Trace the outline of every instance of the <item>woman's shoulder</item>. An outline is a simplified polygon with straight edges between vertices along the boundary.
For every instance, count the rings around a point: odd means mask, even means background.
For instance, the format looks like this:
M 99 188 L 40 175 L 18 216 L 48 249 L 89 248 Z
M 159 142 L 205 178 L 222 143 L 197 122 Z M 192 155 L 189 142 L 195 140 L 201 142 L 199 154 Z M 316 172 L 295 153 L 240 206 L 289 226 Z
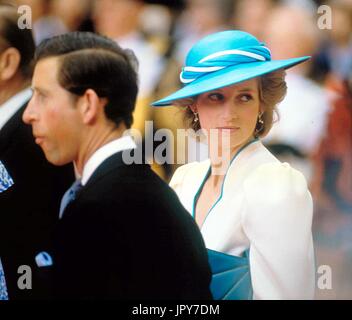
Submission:
M 288 230 L 305 227 L 310 228 L 312 222 L 313 210 L 313 201 L 305 178 L 302 173 L 292 167 L 287 163 L 268 163 L 262 165 L 255 169 L 251 175 L 247 178 L 244 184 L 244 195 L 247 205 L 242 217 L 247 234 L 252 236 L 268 228 L 276 228 Z
M 303 174 L 289 165 L 289 163 L 273 162 L 259 165 L 244 181 L 244 189 L 247 194 L 253 194 L 257 199 L 260 198 L 265 202 L 269 199 L 278 201 L 294 197 L 306 196 L 308 189 L 307 182 Z

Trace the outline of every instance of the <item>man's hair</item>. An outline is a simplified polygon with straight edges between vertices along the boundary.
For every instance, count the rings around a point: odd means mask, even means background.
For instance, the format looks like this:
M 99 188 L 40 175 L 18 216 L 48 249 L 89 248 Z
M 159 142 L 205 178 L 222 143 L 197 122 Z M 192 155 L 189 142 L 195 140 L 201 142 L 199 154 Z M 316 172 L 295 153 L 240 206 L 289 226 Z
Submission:
M 33 38 L 32 31 L 29 29 L 20 29 L 18 26 L 18 20 L 20 16 L 17 12 L 16 8 L 10 5 L 0 4 L 0 43 L 1 41 L 0 49 L 4 50 L 10 47 L 16 48 L 19 52 L 21 57 L 19 68 L 19 70 L 24 78 L 28 79 L 31 78 L 33 70 L 33 59 L 35 51 L 35 44 Z
M 134 110 L 138 89 L 137 69 L 138 65 L 137 59 L 131 50 L 127 49 L 122 49 L 117 43 L 110 39 L 90 32 L 73 32 L 51 38 L 42 42 L 36 50 L 35 59 L 35 64 L 43 59 L 51 57 L 59 57 L 58 81 L 61 86 L 68 91 L 77 96 L 82 96 L 88 88 L 94 90 L 99 97 L 108 99 L 104 109 L 106 117 L 117 125 L 124 122 L 128 129 L 131 127 L 133 120 L 132 114 Z

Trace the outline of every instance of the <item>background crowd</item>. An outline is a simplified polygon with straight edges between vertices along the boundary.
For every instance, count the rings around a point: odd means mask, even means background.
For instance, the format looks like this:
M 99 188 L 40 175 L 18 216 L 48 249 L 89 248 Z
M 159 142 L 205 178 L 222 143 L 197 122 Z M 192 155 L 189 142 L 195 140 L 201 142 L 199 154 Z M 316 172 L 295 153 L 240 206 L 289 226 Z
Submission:
M 309 0 L 280 1 L 276 0 L 117 0 L 18 0 L 0 2 L 31 6 L 33 32 L 36 44 L 49 37 L 71 31 L 93 31 L 116 40 L 123 47 L 131 48 L 139 60 L 140 91 L 134 117 L 134 128 L 144 132 L 145 120 L 152 120 L 155 128 L 169 128 L 175 133 L 178 128 L 184 127 L 182 112 L 176 108 L 151 108 L 149 103 L 179 88 L 179 71 L 186 53 L 195 42 L 209 33 L 229 29 L 240 29 L 251 33 L 270 47 L 274 60 L 307 55 L 313 56 L 310 62 L 290 70 L 287 77 L 288 95 L 278 107 L 280 118 L 264 141 L 267 147 L 283 161 L 287 162 L 304 173 L 310 185 L 315 207 L 313 232 L 315 244 L 317 267 L 324 265 L 330 266 L 332 271 L 332 288 L 323 290 L 317 287 L 316 299 L 352 299 L 352 0 L 315 1 Z M 152 165 L 159 175 L 168 181 L 177 165 Z M 330 10 L 319 13 L 318 7 L 326 4 L 331 11 L 331 28 L 322 15 L 329 14 Z M 184 152 L 179 143 L 176 152 Z

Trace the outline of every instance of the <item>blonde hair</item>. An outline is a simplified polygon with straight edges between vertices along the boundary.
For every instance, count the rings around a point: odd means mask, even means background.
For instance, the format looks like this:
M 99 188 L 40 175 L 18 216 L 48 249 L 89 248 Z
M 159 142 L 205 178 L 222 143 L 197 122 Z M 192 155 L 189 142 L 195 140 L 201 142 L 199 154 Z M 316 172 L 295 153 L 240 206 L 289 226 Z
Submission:
M 275 114 L 278 119 L 277 106 L 285 97 L 287 90 L 287 86 L 285 80 L 285 70 L 281 69 L 276 71 L 263 75 L 258 78 L 260 106 L 261 118 L 264 122 L 259 124 L 259 114 L 255 132 L 256 137 L 263 137 L 267 135 L 275 121 Z M 193 130 L 197 131 L 201 128 L 199 121 L 195 122 L 195 116 L 190 107 L 196 103 L 198 96 L 188 98 L 180 99 L 173 102 L 173 105 L 181 107 L 184 112 L 184 120 L 186 127 L 192 128 Z

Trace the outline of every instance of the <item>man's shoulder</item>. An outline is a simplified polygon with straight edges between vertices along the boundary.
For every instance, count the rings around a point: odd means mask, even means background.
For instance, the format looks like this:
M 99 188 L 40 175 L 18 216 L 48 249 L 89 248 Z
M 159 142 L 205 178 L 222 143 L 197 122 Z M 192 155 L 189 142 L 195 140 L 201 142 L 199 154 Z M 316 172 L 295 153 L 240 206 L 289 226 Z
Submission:
M 147 164 L 114 164 L 110 163 L 104 169 L 99 167 L 81 191 L 80 195 L 77 199 L 77 205 L 81 207 L 95 208 L 105 208 L 105 211 L 116 210 L 116 206 L 121 209 L 126 208 L 130 210 L 158 210 L 171 204 L 178 208 L 179 206 L 177 196 L 164 180 L 159 177 Z
M 97 194 L 110 192 L 112 197 L 116 197 L 116 193 L 129 193 L 133 192 L 133 194 L 140 193 L 146 194 L 158 192 L 160 190 L 171 190 L 168 186 L 166 182 L 161 179 L 151 168 L 148 164 L 119 164 L 111 162 L 103 168 L 98 168 L 86 185 L 86 190 Z

